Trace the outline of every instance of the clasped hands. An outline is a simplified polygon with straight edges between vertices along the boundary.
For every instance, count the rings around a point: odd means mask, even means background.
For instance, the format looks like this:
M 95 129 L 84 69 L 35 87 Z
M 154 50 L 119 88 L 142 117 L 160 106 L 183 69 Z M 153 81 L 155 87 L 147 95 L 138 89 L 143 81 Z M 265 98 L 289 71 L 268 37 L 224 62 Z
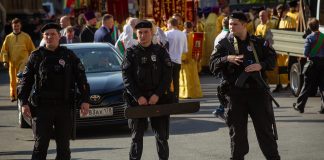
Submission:
M 137 101 L 140 106 L 153 105 L 157 103 L 159 99 L 159 98 L 160 97 L 155 94 L 153 94 L 150 98 L 148 102 L 147 99 L 143 96 L 139 97 Z

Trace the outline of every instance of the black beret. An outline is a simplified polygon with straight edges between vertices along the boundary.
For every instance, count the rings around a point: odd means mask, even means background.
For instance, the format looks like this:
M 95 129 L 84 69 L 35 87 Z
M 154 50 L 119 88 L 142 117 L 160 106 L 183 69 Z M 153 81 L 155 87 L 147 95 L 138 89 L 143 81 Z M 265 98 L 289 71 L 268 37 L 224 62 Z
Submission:
M 92 11 L 89 11 L 85 13 L 84 16 L 87 21 L 92 20 L 90 19 L 96 18 L 95 15 L 96 14 Z
M 59 25 L 55 23 L 49 23 L 45 24 L 41 29 L 42 34 L 43 33 L 48 29 L 55 29 L 59 31 L 61 29 L 60 25 Z
M 244 22 L 248 22 L 248 20 L 246 16 L 243 12 L 235 12 L 230 15 L 230 19 L 237 19 Z
M 297 0 L 294 0 L 289 2 L 289 7 L 296 7 L 298 4 Z
M 144 28 L 152 28 L 152 23 L 146 20 L 143 20 L 141 21 L 135 25 L 135 29 Z

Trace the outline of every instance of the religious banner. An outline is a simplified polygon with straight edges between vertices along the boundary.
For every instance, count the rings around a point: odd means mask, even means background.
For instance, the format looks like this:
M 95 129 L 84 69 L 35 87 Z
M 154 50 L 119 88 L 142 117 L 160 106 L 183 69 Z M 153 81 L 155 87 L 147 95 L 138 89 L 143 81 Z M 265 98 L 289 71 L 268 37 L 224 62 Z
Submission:
M 200 60 L 202 56 L 203 46 L 204 34 L 203 32 L 195 32 L 193 38 L 193 43 L 192 54 L 192 58 L 198 61 Z
M 194 17 L 195 19 L 194 14 L 194 1 L 187 1 L 186 7 L 187 5 L 186 9 L 187 7 L 186 12 L 186 21 L 194 22 Z
M 153 0 L 153 17 L 158 25 L 161 27 L 165 25 L 165 21 L 166 21 L 175 13 L 180 13 L 184 20 L 185 19 L 186 13 L 186 0 Z
M 196 19 L 195 15 L 197 15 L 198 6 L 199 2 L 198 0 L 190 0 L 192 1 L 187 1 L 186 6 L 186 16 L 184 18 L 185 21 L 189 21 L 193 23 L 194 27 L 196 23 Z

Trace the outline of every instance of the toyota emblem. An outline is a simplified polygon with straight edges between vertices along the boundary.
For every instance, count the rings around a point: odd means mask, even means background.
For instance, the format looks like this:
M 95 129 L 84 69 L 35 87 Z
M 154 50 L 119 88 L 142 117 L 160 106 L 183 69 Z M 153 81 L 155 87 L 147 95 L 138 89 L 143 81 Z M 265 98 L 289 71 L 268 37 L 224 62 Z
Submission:
M 94 102 L 98 102 L 100 100 L 101 96 L 99 95 L 91 95 L 90 98 L 91 101 Z

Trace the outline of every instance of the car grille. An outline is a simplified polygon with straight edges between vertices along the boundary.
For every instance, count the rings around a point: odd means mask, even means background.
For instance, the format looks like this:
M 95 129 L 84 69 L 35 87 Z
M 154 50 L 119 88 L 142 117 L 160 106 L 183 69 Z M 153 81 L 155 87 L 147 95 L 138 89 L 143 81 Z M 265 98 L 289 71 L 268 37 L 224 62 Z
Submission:
M 94 117 L 84 118 L 80 118 L 80 111 L 81 110 L 77 109 L 77 114 L 78 112 L 76 119 L 77 126 L 90 126 L 103 125 L 116 124 L 123 123 L 127 123 L 127 119 L 125 117 L 124 110 L 126 106 L 124 103 L 117 103 L 119 104 L 105 105 L 91 105 L 91 108 L 111 107 L 113 107 L 113 114 L 112 116 Z

